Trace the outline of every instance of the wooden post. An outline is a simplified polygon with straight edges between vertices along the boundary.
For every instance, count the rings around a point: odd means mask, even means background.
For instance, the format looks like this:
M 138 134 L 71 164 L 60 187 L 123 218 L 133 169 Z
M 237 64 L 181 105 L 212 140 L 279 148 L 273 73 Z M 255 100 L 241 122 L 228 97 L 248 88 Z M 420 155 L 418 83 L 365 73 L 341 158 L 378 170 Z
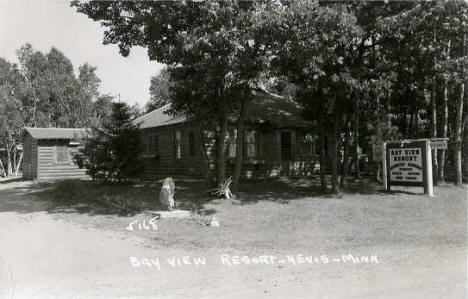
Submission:
M 425 145 L 425 150 L 424 155 L 425 155 L 424 159 L 426 160 L 425 167 L 426 176 L 424 184 L 424 193 L 429 195 L 430 197 L 434 196 L 433 193 L 433 187 L 432 166 L 432 160 L 431 151 L 430 140 L 426 140 Z
M 387 174 L 387 154 L 386 143 L 385 141 L 382 145 L 382 173 L 383 183 L 385 191 L 390 191 L 390 186 L 388 185 Z

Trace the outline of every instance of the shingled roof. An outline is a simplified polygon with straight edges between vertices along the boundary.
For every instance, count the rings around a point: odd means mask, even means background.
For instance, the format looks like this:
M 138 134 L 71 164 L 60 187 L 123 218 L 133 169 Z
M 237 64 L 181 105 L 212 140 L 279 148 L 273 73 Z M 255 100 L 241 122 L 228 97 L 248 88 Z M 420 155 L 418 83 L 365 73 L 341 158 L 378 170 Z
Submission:
M 304 120 L 301 116 L 301 110 L 299 105 L 295 102 L 286 98 L 269 92 L 264 90 L 258 90 L 253 92 L 253 99 L 249 104 L 247 109 L 246 118 L 250 123 L 265 124 L 272 126 L 285 128 L 287 127 L 292 128 L 296 127 L 309 128 L 313 125 L 311 122 Z
M 68 139 L 72 140 L 77 139 L 81 139 L 85 138 L 88 134 L 88 129 L 82 128 L 38 128 L 26 127 L 24 132 L 28 132 L 34 139 Z
M 278 95 L 263 90 L 253 91 L 254 98 L 249 105 L 246 115 L 246 120 L 251 123 L 262 124 L 266 124 L 278 127 L 311 127 L 312 123 L 304 120 L 301 116 L 301 111 L 299 106 L 295 102 Z M 142 129 L 181 123 L 187 121 L 187 118 L 183 116 L 174 116 L 165 113 L 171 108 L 170 103 L 162 107 L 144 115 L 134 120 L 134 124 L 139 124 Z
M 140 124 L 140 129 L 162 126 L 185 122 L 187 117 L 182 116 L 178 116 L 178 117 L 170 115 L 166 113 L 170 108 L 170 103 L 164 106 L 151 112 L 137 118 L 134 121 L 135 124 Z

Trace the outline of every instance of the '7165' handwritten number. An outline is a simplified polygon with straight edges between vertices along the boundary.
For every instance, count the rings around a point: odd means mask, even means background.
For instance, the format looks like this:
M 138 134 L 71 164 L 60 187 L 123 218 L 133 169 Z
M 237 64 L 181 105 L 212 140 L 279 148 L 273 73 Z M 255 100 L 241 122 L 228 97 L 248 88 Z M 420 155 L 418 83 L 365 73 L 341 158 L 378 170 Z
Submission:
M 155 220 L 158 218 L 156 217 L 149 219 L 148 223 L 146 223 L 146 219 L 145 221 L 144 219 L 142 223 L 141 220 L 136 220 L 130 223 L 126 228 L 127 230 L 132 231 L 134 230 L 134 226 L 135 224 L 135 229 L 137 228 L 140 230 L 157 230 L 158 228 L 156 222 L 155 224 Z

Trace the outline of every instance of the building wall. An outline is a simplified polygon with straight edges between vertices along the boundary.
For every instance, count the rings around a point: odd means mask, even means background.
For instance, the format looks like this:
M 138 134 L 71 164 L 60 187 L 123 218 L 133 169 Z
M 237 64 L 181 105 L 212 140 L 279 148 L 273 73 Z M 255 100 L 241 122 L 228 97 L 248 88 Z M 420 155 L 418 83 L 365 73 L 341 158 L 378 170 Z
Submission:
M 38 180 L 49 179 L 83 178 L 87 178 L 86 169 L 80 169 L 73 161 L 73 155 L 78 152 L 78 145 L 71 145 L 69 140 L 39 140 L 37 148 L 38 159 L 37 176 Z M 56 162 L 56 146 L 66 146 L 68 149 L 69 155 L 69 161 L 60 163 Z
M 193 176 L 200 176 L 205 173 L 207 166 L 214 172 L 216 157 L 216 149 L 214 136 L 205 136 L 205 146 L 209 162 L 209 166 L 203 161 L 206 159 L 201 150 L 201 140 L 197 127 L 187 123 L 170 126 L 142 129 L 141 136 L 143 147 L 143 153 L 141 157 L 144 162 L 143 176 L 147 178 L 161 177 L 170 175 Z M 266 130 L 247 126 L 246 130 L 257 129 L 259 141 L 257 153 L 257 157 L 249 158 L 244 154 L 242 176 L 248 178 L 274 177 L 281 175 L 295 175 L 299 176 L 310 175 L 317 172 L 316 164 L 310 152 L 310 144 L 305 144 L 305 134 L 295 129 L 283 130 Z M 281 131 L 291 131 L 291 161 L 282 161 L 281 152 Z M 174 134 L 175 130 L 181 130 L 181 159 L 174 159 Z M 195 156 L 190 156 L 188 150 L 188 131 L 195 131 Z M 148 137 L 158 136 L 158 151 L 148 152 Z M 235 158 L 230 158 L 227 154 L 226 176 L 233 176 L 234 170 Z M 225 147 L 229 151 L 229 144 Z
M 273 130 L 260 131 L 261 153 L 257 159 L 247 160 L 243 162 L 242 176 L 248 178 L 255 178 L 276 177 L 281 175 L 288 176 L 308 176 L 317 173 L 319 169 L 314 157 L 311 152 L 310 143 L 305 143 L 305 133 L 296 129 L 277 129 Z M 282 149 L 281 144 L 281 132 L 289 132 L 291 135 L 291 160 L 283 160 L 281 153 Z M 230 163 L 228 174 L 233 174 L 234 163 Z
M 142 146 L 142 152 L 141 157 L 144 163 L 144 168 L 142 171 L 142 176 L 150 178 L 168 175 L 177 175 L 200 176 L 202 171 L 201 158 L 199 147 L 200 147 L 200 137 L 197 128 L 186 123 L 146 129 L 142 129 L 140 135 Z M 175 131 L 180 131 L 180 158 L 176 158 L 174 147 L 175 139 Z M 194 152 L 189 153 L 189 132 L 193 132 L 194 136 Z M 150 143 L 149 138 L 153 138 L 156 134 L 158 143 L 154 145 L 154 150 L 150 150 Z

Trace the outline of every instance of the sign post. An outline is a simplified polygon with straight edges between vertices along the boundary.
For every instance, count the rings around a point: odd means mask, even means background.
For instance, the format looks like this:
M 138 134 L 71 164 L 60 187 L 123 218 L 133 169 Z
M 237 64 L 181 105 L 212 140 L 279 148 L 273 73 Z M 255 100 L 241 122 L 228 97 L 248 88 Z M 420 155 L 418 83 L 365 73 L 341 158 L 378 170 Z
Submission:
M 390 189 L 387 182 L 387 162 L 386 155 L 387 157 L 386 150 L 386 143 L 385 141 L 382 145 L 382 176 L 383 178 L 384 188 L 386 191 L 390 191 Z
M 426 140 L 425 147 L 425 162 L 426 160 L 425 167 L 425 171 L 426 175 L 425 176 L 426 178 L 424 182 L 424 193 L 427 194 L 432 197 L 433 195 L 433 186 L 432 167 L 431 146 L 432 141 L 428 140 Z
M 388 141 L 385 145 L 385 157 L 383 166 L 386 167 L 386 179 L 384 185 L 385 189 L 389 191 L 392 185 L 399 186 L 419 186 L 424 188 L 424 193 L 433 196 L 432 170 L 431 149 L 430 140 L 426 140 L 392 141 Z

